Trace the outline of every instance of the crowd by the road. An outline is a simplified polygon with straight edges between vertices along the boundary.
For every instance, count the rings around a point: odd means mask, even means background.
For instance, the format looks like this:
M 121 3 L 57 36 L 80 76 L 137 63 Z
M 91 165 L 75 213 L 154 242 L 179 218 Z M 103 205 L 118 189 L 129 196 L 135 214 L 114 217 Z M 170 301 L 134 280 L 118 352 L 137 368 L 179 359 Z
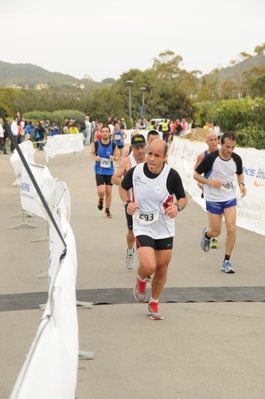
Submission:
M 96 119 L 90 122 L 90 116 L 85 116 L 83 120 L 79 123 L 73 119 L 66 119 L 61 127 L 56 122 L 47 120 L 27 121 L 18 111 L 10 125 L 11 130 L 14 137 L 18 144 L 25 140 L 30 140 L 36 142 L 38 150 L 42 151 L 48 136 L 54 136 L 60 134 L 73 134 L 82 133 L 84 137 L 84 144 L 89 145 L 101 137 L 100 129 L 103 125 L 103 123 Z M 149 121 L 144 118 L 140 118 L 135 125 L 136 130 L 156 130 L 162 133 L 163 140 L 167 143 L 171 143 L 175 134 L 179 137 L 184 137 L 186 133 L 192 129 L 197 127 L 193 119 L 189 124 L 185 119 L 172 121 L 168 119 L 153 119 Z M 107 118 L 104 124 L 110 128 L 111 134 L 115 134 L 115 126 L 118 122 L 120 129 L 124 132 L 127 128 L 124 118 L 118 118 L 116 116 Z M 0 151 L 7 155 L 7 147 L 9 139 L 8 134 L 3 125 L 3 121 L 0 118 Z M 212 123 L 206 123 L 203 127 L 207 129 L 211 128 L 219 135 L 219 129 Z M 11 141 L 10 152 L 14 152 L 14 146 Z

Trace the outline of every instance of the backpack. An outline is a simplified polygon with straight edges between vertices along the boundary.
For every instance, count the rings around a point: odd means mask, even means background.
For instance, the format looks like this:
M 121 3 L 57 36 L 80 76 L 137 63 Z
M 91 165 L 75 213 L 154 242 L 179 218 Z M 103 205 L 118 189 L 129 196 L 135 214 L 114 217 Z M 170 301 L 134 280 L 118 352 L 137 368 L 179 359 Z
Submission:
M 83 131 L 86 129 L 86 125 L 84 121 L 82 121 L 80 125 L 80 130 Z

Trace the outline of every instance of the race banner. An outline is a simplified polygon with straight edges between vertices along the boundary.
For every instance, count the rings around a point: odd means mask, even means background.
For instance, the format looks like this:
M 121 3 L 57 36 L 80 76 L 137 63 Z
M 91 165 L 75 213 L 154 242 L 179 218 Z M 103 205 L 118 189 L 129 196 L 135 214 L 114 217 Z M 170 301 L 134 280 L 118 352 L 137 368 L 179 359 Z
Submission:
M 49 162 L 49 159 L 53 159 L 56 155 L 63 154 L 72 153 L 80 151 L 83 151 L 84 147 L 83 140 L 83 133 L 77 134 L 62 134 L 48 137 L 46 145 L 43 147 L 46 152 L 46 161 Z
M 77 263 L 75 239 L 71 228 L 62 213 L 60 227 L 64 236 L 67 247 L 67 252 L 64 258 L 60 260 L 63 246 L 58 234 L 54 234 L 54 248 L 60 248 L 60 250 L 52 253 L 51 257 L 56 257 L 55 267 L 52 282 L 50 286 L 48 299 L 44 313 L 41 318 L 35 338 L 20 372 L 11 394 L 10 399 L 57 399 L 61 398 L 66 399 L 74 399 L 77 380 L 78 352 L 79 348 L 78 341 L 78 327 L 76 303 L 76 293 L 75 289 L 77 269 Z M 56 209 L 54 214 L 58 215 L 60 212 Z
M 16 176 L 16 181 L 12 184 L 15 185 L 20 186 L 21 184 L 22 165 L 23 165 L 20 157 L 16 149 L 10 158 L 10 161 L 12 165 Z M 18 145 L 20 148 L 24 156 L 26 161 L 31 163 L 35 163 L 33 156 L 33 155 L 36 150 L 35 150 L 31 141 L 23 141 L 22 143 Z
M 23 164 L 22 168 L 20 193 L 21 203 L 22 209 L 47 220 L 46 212 L 44 212 L 44 208 L 42 204 L 38 199 L 38 196 L 35 188 Z M 43 165 L 33 164 L 29 164 L 30 169 L 38 184 L 40 188 L 44 185 L 45 180 L 51 178 L 50 172 L 47 167 Z
M 63 182 L 53 178 L 50 173 L 48 168 L 44 165 L 34 164 L 29 164 L 30 169 L 45 199 L 47 205 L 52 212 L 61 200 L 67 188 L 66 184 Z M 21 179 L 21 191 L 20 189 L 21 205 L 22 209 L 27 211 L 35 215 L 45 219 L 50 223 L 50 219 L 48 216 L 45 208 L 37 193 L 36 189 L 33 184 L 24 166 L 23 166 L 22 170 Z M 67 196 L 67 203 L 65 203 L 64 208 L 66 208 L 65 213 L 70 215 L 70 198 L 71 197 Z M 70 218 L 68 216 L 67 220 Z
M 250 148 L 245 151 L 243 165 L 244 179 L 247 190 L 247 195 L 241 199 L 239 194 L 237 202 L 237 225 L 246 229 L 254 231 L 265 236 L 265 152 L 251 148 Z

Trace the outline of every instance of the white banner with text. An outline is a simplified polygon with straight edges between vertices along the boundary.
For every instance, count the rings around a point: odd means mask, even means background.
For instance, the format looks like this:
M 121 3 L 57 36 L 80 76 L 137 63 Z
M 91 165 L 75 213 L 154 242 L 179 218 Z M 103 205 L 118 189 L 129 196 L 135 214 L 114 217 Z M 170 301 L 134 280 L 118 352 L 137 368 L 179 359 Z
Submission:
M 78 338 L 78 325 L 76 303 L 76 292 L 75 288 L 77 271 L 77 262 L 75 238 L 71 228 L 64 216 L 65 212 L 55 209 L 54 214 L 56 221 L 59 226 L 67 246 L 67 252 L 64 258 L 60 260 L 64 247 L 63 243 L 58 234 L 52 234 L 53 244 L 49 257 L 54 264 L 53 273 L 53 277 L 50 286 L 48 299 L 44 313 L 41 318 L 36 335 L 14 386 L 10 399 L 74 399 L 77 380 L 78 354 L 79 349 Z
M 84 147 L 83 140 L 83 136 L 82 132 L 77 134 L 62 134 L 48 137 L 46 145 L 43 147 L 46 152 L 46 161 L 49 162 L 49 159 L 53 159 L 56 155 L 63 154 L 72 153 L 80 151 L 83 151 Z

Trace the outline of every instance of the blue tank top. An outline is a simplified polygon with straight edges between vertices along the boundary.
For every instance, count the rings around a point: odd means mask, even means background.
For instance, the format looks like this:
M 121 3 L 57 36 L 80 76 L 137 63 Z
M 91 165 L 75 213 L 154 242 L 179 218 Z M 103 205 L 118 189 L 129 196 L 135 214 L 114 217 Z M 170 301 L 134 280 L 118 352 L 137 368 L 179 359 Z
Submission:
M 95 174 L 106 175 L 113 175 L 114 173 L 114 169 L 113 162 L 109 161 L 110 155 L 113 155 L 113 144 L 111 140 L 108 144 L 102 144 L 101 141 L 98 141 L 98 146 L 96 154 L 100 156 L 101 160 L 102 161 L 95 161 L 95 163 L 94 168 Z
M 123 133 L 120 131 L 118 132 L 114 130 L 113 133 L 114 137 L 114 141 L 117 146 L 124 146 L 124 142 L 125 141 L 121 142 L 121 139 L 123 139 Z

